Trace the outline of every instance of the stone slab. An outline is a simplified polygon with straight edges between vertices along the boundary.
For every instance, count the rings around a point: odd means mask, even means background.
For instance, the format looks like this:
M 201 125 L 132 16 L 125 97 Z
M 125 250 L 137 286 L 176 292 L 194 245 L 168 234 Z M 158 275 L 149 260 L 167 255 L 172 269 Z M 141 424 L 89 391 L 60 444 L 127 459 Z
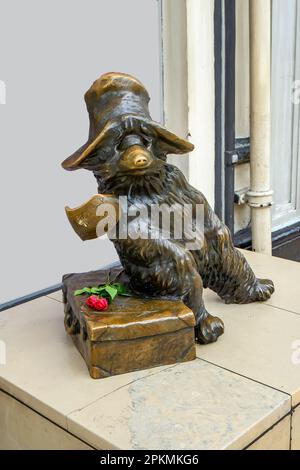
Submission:
M 6 344 L 7 365 L 0 365 L 0 388 L 59 425 L 66 428 L 66 415 L 75 410 L 83 408 L 94 401 L 119 388 L 152 372 L 152 369 L 107 378 L 103 380 L 94 380 L 90 378 L 85 362 L 66 333 L 63 322 L 64 316 L 62 303 L 49 298 L 43 297 L 10 309 L 0 313 L 0 339 Z M 156 374 L 161 368 L 155 368 Z
M 109 449 L 204 449 L 243 449 L 289 411 L 290 407 L 290 396 L 199 360 L 173 366 L 154 375 L 150 375 L 125 386 L 81 410 L 68 415 L 68 429 L 73 433 L 96 448 Z
M 0 366 L 0 388 L 93 447 L 99 448 L 190 449 L 241 449 L 250 446 L 286 446 L 288 431 L 286 416 L 291 408 L 291 399 L 295 407 L 300 401 L 300 365 L 292 360 L 293 344 L 300 339 L 300 307 L 297 294 L 300 277 L 300 265 L 288 261 L 245 252 L 257 275 L 274 279 L 277 293 L 265 304 L 225 305 L 213 292 L 205 291 L 206 304 L 210 312 L 221 316 L 225 322 L 225 333 L 215 344 L 197 347 L 198 360 L 180 365 L 157 368 L 108 378 L 96 381 L 90 378 L 83 360 L 64 331 L 61 291 L 0 313 L 0 338 L 7 348 L 7 364 Z M 297 407 L 292 417 L 292 448 L 300 448 L 300 413 Z M 279 440 L 278 429 L 284 429 L 284 442 Z
M 300 450 L 300 405 L 293 410 L 292 419 L 292 432 L 291 449 L 294 450 Z
M 0 450 L 92 450 L 92 448 L 67 432 L 8 395 L 0 391 Z
M 266 303 L 274 307 L 294 312 L 295 313 L 300 314 L 300 299 L 299 295 L 300 275 L 300 263 L 275 257 L 272 257 L 245 250 L 241 250 L 247 259 L 257 276 L 263 278 L 269 278 L 273 280 L 275 287 L 275 291 L 271 298 Z
M 209 312 L 222 318 L 225 324 L 225 334 L 215 343 L 204 346 L 197 345 L 197 356 L 212 363 L 277 389 L 291 395 L 294 407 L 300 402 L 300 365 L 293 360 L 293 345 L 300 337 L 300 315 L 260 303 L 241 305 L 225 305 L 212 291 L 205 291 L 205 303 Z
M 290 450 L 290 445 L 291 423 L 291 416 L 289 415 L 282 420 L 251 445 L 246 450 Z

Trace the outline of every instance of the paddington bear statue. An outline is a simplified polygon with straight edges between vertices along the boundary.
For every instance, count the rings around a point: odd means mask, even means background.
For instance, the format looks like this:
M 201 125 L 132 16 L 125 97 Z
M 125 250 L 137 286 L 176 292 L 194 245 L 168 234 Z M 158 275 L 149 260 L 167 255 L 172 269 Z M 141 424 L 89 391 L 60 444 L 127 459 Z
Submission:
M 247 303 L 267 300 L 275 290 L 271 280 L 257 278 L 241 252 L 234 248 L 230 231 L 213 211 L 202 193 L 190 185 L 180 170 L 167 162 L 167 154 L 185 154 L 194 150 L 191 143 L 177 136 L 150 118 L 148 107 L 149 95 L 142 83 L 131 75 L 120 73 L 107 73 L 95 81 L 85 95 L 90 122 L 89 140 L 61 164 L 67 170 L 86 169 L 92 171 L 97 181 L 99 194 L 113 195 L 114 199 L 127 197 L 128 207 L 143 205 L 150 209 L 155 205 L 178 206 L 185 204 L 192 207 L 192 226 L 195 221 L 197 205 L 203 208 L 203 230 L 198 233 L 201 243 L 194 250 L 189 246 L 190 238 L 184 234 L 180 237 L 174 235 L 174 221 L 168 238 L 153 225 L 150 217 L 140 215 L 139 220 L 147 229 L 149 237 L 116 236 L 112 239 L 133 291 L 142 297 L 180 299 L 193 311 L 196 320 L 195 337 L 202 344 L 213 342 L 225 331 L 222 320 L 209 314 L 203 302 L 203 288 L 211 288 L 227 303 Z

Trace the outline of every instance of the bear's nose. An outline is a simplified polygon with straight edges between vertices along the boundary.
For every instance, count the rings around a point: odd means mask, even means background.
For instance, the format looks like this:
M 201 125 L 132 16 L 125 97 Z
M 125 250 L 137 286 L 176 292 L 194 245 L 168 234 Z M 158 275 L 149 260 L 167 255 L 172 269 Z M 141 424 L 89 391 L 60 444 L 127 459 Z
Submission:
M 120 161 L 120 165 L 121 169 L 130 170 L 142 170 L 148 168 L 153 163 L 153 158 L 150 152 L 145 148 L 139 145 L 135 145 L 130 147 L 125 151 L 121 157 Z
M 142 155 L 138 155 L 134 160 L 135 167 L 144 168 L 148 166 L 149 166 L 149 160 L 146 156 Z

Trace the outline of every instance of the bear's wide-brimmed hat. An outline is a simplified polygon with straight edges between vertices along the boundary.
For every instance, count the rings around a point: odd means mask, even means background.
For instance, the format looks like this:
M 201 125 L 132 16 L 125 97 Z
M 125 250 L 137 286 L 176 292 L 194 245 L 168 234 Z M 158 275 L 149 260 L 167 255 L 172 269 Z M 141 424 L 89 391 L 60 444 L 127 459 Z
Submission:
M 85 95 L 85 100 L 89 116 L 90 123 L 89 136 L 87 142 L 73 154 L 63 161 L 62 165 L 65 170 L 74 170 L 80 168 L 82 164 L 96 149 L 101 147 L 101 144 L 112 129 L 120 126 L 124 129 L 128 120 L 132 119 L 150 128 L 162 146 L 165 153 L 182 154 L 192 151 L 194 147 L 190 142 L 180 138 L 156 122 L 152 120 L 149 113 L 148 104 L 150 99 L 147 91 L 143 85 L 137 79 L 130 75 L 121 73 L 108 73 L 103 75 L 95 81 Z

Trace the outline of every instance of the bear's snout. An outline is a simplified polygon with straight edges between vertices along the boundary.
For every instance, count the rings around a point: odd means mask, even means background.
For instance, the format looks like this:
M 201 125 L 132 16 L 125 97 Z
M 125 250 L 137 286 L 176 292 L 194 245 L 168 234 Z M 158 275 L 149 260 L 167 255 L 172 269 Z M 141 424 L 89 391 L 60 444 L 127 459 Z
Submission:
M 124 153 L 121 158 L 120 164 L 122 168 L 130 170 L 141 170 L 146 169 L 153 163 L 153 158 L 150 152 L 146 148 L 139 145 L 133 145 L 127 149 Z

